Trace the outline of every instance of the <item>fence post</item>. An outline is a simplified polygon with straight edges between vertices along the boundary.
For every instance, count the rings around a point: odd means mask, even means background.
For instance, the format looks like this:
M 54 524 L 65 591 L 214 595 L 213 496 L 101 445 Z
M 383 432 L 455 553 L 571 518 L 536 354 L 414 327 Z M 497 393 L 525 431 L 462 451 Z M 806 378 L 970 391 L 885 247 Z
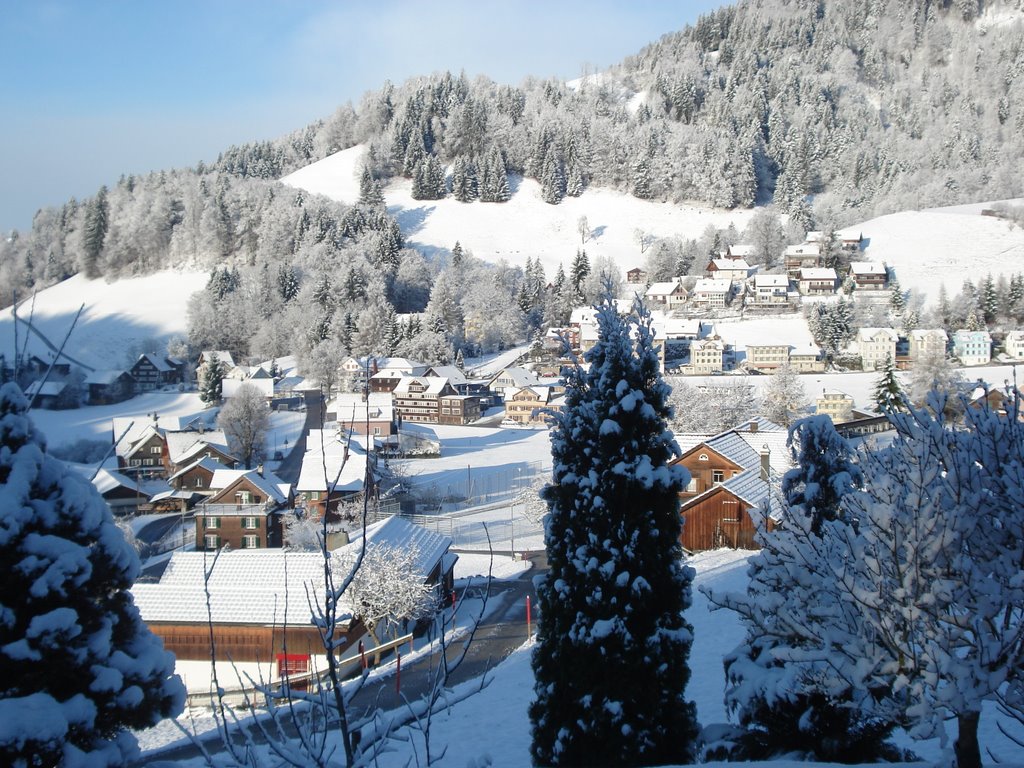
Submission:
M 367 660 L 366 660 L 364 644 L 362 640 L 360 640 L 358 645 L 361 662 L 362 668 L 365 670 L 367 667 Z
M 527 639 L 529 640 L 532 634 L 531 627 L 531 602 L 530 597 L 531 596 L 527 595 L 526 600 L 526 607 L 527 629 Z
M 401 656 L 400 652 L 396 651 L 396 694 L 400 695 L 401 673 Z

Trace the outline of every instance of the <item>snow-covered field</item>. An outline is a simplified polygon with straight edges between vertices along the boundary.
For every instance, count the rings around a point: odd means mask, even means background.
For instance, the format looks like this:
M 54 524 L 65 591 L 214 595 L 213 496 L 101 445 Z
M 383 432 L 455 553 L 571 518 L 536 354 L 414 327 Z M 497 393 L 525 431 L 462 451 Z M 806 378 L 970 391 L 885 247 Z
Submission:
M 209 275 L 193 271 L 165 270 L 148 276 L 124 279 L 109 283 L 101 279 L 89 280 L 78 274 L 37 294 L 33 310 L 31 298 L 18 309 L 18 318 L 27 320 L 58 349 L 82 303 L 85 307 L 66 346 L 66 352 L 85 369 L 123 369 L 133 364 L 144 344 L 156 341 L 155 348 L 163 352 L 169 338 L 186 335 L 187 327 L 186 308 L 191 295 L 205 286 Z M 15 348 L 15 334 L 12 307 L 0 311 L 0 348 L 10 359 Z M 51 359 L 52 352 L 36 334 L 30 334 L 26 351 L 45 360 Z M 24 323 L 18 323 L 19 350 L 25 344 L 26 330 Z

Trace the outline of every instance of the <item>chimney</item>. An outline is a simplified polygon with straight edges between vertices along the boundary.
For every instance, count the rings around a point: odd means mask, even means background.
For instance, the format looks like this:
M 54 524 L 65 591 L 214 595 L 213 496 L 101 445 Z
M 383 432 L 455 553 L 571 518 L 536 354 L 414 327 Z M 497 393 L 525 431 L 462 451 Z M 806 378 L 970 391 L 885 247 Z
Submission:
M 758 430 L 758 424 L 756 420 L 752 419 L 749 423 L 748 431 L 751 433 L 756 433 Z
M 764 481 L 768 481 L 770 478 L 770 450 L 767 444 L 764 444 L 759 452 L 760 456 L 760 478 Z
M 343 529 L 336 531 L 331 531 L 327 532 L 326 547 L 328 551 L 333 551 L 350 543 L 349 533 Z
M 264 474 L 264 466 L 262 462 L 257 465 L 257 474 L 262 478 Z

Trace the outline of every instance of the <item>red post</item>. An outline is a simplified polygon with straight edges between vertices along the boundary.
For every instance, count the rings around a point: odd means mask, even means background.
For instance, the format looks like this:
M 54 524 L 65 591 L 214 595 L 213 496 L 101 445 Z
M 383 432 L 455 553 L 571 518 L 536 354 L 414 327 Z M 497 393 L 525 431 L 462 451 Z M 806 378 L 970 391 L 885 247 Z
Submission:
M 401 654 L 398 652 L 396 652 L 396 658 L 397 662 L 396 671 L 396 694 L 400 694 L 401 667 Z
M 528 640 L 531 636 L 531 604 L 530 597 L 529 594 L 526 598 L 526 608 L 527 628 L 527 632 Z
M 456 607 L 457 595 L 455 590 L 453 589 L 451 594 L 452 600 L 452 605 L 453 611 L 454 611 Z
M 367 663 L 365 653 L 364 645 L 362 640 L 360 640 L 358 646 L 361 662 L 362 668 L 365 670 L 367 667 Z

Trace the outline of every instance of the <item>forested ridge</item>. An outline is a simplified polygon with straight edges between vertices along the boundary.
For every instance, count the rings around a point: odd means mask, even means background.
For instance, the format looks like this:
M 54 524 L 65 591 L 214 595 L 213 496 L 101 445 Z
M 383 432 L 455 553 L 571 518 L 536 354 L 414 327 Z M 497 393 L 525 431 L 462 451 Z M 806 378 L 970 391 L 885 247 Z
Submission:
M 0 240 L 0 302 L 82 272 L 110 279 L 175 266 L 242 269 L 246 310 L 229 315 L 268 315 L 283 294 L 271 289 L 288 272 L 302 291 L 319 292 L 322 314 L 305 336 L 348 340 L 363 311 L 387 298 L 386 313 L 423 310 L 441 266 L 405 249 L 396 222 L 384 211 L 379 189 L 392 176 L 412 178 L 415 198 L 501 203 L 510 196 L 510 174 L 536 178 L 548 204 L 599 186 L 654 200 L 696 201 L 727 208 L 770 202 L 806 227 L 824 210 L 838 224 L 894 210 L 1019 195 L 1024 125 L 1024 4 L 1021 0 L 744 0 L 665 37 L 609 70 L 568 83 L 530 79 L 514 87 L 446 72 L 384 87 L 329 117 L 277 140 L 230 147 L 212 164 L 124 178 L 90 198 L 39 211 L 30 230 Z M 356 143 L 368 146 L 360 204 L 347 206 L 280 186 L 279 177 Z M 513 326 L 545 313 L 534 291 L 543 274 L 516 271 L 491 282 L 506 289 L 523 311 Z M 246 354 L 253 325 L 239 319 L 239 329 L 219 342 Z M 449 328 L 465 321 L 449 311 L 447 321 L 433 326 L 457 348 L 467 334 Z M 516 335 L 522 328 L 477 334 L 486 346 Z M 287 347 L 284 339 L 262 340 L 259 353 Z M 195 342 L 218 342 L 218 334 L 199 335 Z M 449 279 L 451 294 L 467 277 Z M 402 338 L 392 329 L 389 333 L 397 350 Z M 411 328 L 406 340 L 426 329 Z

